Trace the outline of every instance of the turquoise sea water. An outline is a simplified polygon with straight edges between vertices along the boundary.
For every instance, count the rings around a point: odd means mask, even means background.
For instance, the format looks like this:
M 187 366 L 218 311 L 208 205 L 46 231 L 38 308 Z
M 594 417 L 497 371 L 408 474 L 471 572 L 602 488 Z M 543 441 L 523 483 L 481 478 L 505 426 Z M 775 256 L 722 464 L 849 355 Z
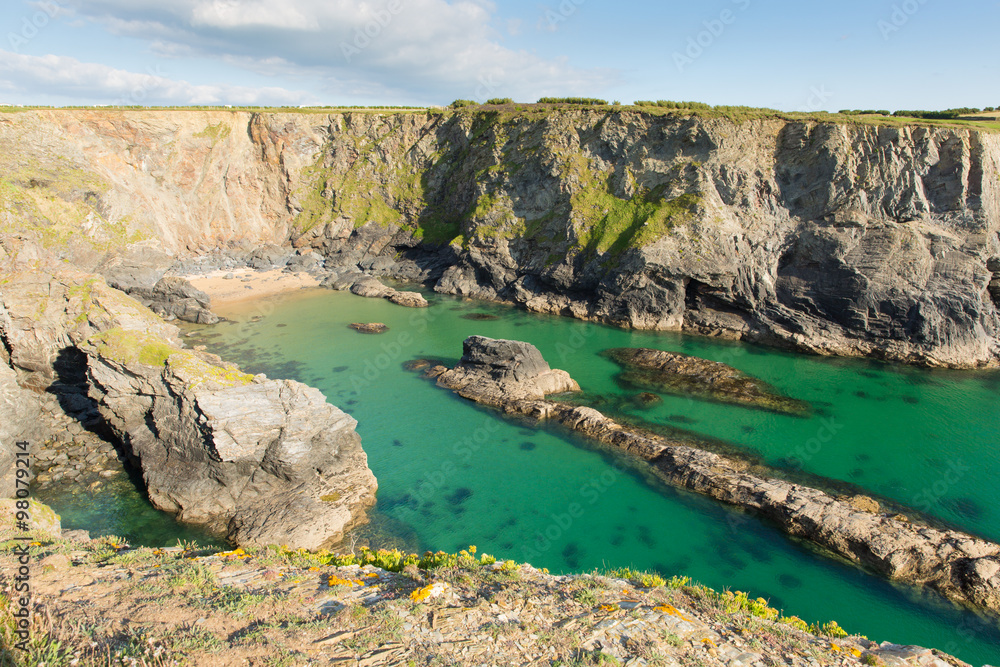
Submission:
M 354 416 L 379 487 L 374 526 L 366 530 L 377 539 L 415 549 L 456 550 L 475 543 L 480 550 L 562 572 L 580 572 L 606 566 L 627 566 L 689 576 L 711 587 L 745 590 L 811 622 L 837 619 L 846 629 L 875 639 L 937 647 L 975 664 L 1000 661 L 1000 633 L 996 623 L 959 610 L 935 596 L 892 584 L 816 552 L 768 525 L 705 498 L 663 485 L 627 460 L 564 433 L 524 426 L 455 396 L 401 367 L 408 359 L 430 357 L 457 362 L 465 337 L 475 334 L 528 341 L 537 346 L 552 366 L 567 370 L 602 410 L 718 439 L 777 468 L 849 485 L 918 509 L 945 523 L 1000 540 L 1000 490 L 995 480 L 1000 469 L 1000 373 L 933 371 L 854 360 L 826 359 L 683 335 L 625 331 L 563 318 L 530 314 L 508 307 L 429 294 L 431 309 L 413 310 L 344 293 L 308 290 L 224 312 L 235 321 L 209 327 L 190 327 L 192 344 L 202 343 L 248 370 L 309 383 Z M 644 410 L 631 400 L 640 390 L 616 383 L 617 365 L 597 354 L 607 348 L 639 346 L 678 351 L 728 363 L 814 405 L 813 416 L 802 418 L 666 395 L 658 405 Z M 388 323 L 386 335 L 363 335 L 346 327 L 350 322 Z M 496 315 L 494 320 L 465 319 L 473 313 Z

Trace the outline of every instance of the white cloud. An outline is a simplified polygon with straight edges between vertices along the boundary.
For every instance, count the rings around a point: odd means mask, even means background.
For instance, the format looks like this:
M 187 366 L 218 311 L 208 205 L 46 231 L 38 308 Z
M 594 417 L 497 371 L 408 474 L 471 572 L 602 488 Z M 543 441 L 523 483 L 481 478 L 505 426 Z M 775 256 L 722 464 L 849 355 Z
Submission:
M 0 50 L 0 88 L 13 92 L 28 92 L 67 97 L 96 104 L 127 105 L 208 105 L 223 104 L 246 105 L 296 105 L 315 101 L 310 94 L 277 87 L 267 88 L 255 88 L 226 85 L 196 85 L 185 81 L 170 79 L 161 71 L 138 73 L 94 63 L 85 63 L 73 58 L 53 55 L 37 56 L 18 54 Z
M 385 100 L 447 101 L 454 97 L 510 96 L 527 100 L 542 94 L 596 94 L 619 79 L 615 71 L 574 68 L 564 59 L 547 59 L 527 51 L 508 48 L 498 42 L 504 32 L 516 32 L 521 26 L 512 23 L 493 28 L 495 8 L 491 2 L 459 0 L 189 0 L 63 0 L 75 12 L 101 24 L 113 33 L 148 40 L 159 55 L 175 57 L 214 57 L 236 64 L 263 76 L 295 76 L 315 79 L 319 88 L 338 96 L 362 89 Z
M 213 0 L 212 2 L 202 3 L 194 7 L 191 18 L 191 24 L 195 27 L 212 27 L 226 29 L 250 26 L 267 26 L 272 28 L 300 30 L 318 30 L 318 25 L 314 19 L 305 16 L 293 8 L 285 6 L 269 5 L 265 2 L 241 2 L 237 0 Z

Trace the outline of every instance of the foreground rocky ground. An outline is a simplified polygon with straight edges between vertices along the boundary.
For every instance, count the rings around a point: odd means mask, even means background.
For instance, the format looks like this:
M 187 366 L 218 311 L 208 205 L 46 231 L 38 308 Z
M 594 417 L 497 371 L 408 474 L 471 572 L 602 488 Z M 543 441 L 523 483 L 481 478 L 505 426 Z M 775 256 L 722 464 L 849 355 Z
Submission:
M 32 602 L 28 653 L 15 649 L 12 584 L 18 561 L 13 540 L 0 547 L 0 585 L 5 595 L 0 613 L 0 664 L 93 665 L 295 665 L 299 664 L 376 665 L 637 665 L 732 667 L 859 665 L 962 667 L 965 663 L 936 651 L 877 642 L 847 634 L 834 622 L 811 627 L 739 592 L 719 593 L 676 577 L 669 582 L 650 574 L 625 570 L 576 576 L 554 576 L 542 570 L 469 552 L 408 556 L 397 551 L 359 551 L 358 556 L 336 556 L 277 547 L 208 553 L 192 545 L 161 549 L 131 549 L 115 537 L 73 542 L 65 539 L 30 543 Z

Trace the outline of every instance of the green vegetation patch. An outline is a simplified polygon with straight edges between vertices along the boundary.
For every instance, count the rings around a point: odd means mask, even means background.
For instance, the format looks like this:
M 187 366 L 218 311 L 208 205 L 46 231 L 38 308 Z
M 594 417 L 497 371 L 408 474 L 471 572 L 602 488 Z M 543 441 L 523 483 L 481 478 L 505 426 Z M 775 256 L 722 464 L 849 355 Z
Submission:
M 627 199 L 616 196 L 611 190 L 610 180 L 603 182 L 591 182 L 573 195 L 571 199 L 572 209 L 579 219 L 578 237 L 584 252 L 591 254 L 606 253 L 617 256 L 627 249 L 645 246 L 666 234 L 674 227 L 695 220 L 701 205 L 702 197 L 699 193 L 689 193 L 670 199 L 664 197 L 664 185 L 651 189 L 639 187 L 632 197 Z
M 228 387 L 243 386 L 253 381 L 253 376 L 241 371 L 234 365 L 214 365 L 200 358 L 190 351 L 179 349 L 159 336 L 117 328 L 113 328 L 90 337 L 88 341 L 95 349 L 99 355 L 122 364 L 130 364 L 137 363 L 152 367 L 168 367 L 192 388 L 208 382 Z
M 209 125 L 203 130 L 193 135 L 196 138 L 207 138 L 211 140 L 213 146 L 219 142 L 227 138 L 231 133 L 231 127 L 223 122 L 213 125 Z
M 151 366 L 164 366 L 171 355 L 182 352 L 159 336 L 118 328 L 114 328 L 94 335 L 88 340 L 101 356 L 123 364 L 136 363 Z

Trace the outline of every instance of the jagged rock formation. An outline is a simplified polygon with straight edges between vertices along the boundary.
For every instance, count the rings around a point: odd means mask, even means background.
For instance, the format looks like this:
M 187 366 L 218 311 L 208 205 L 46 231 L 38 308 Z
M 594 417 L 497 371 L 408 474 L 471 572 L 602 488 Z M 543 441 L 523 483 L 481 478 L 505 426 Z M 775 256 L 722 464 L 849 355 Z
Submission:
M 464 341 L 461 361 L 456 367 L 437 376 L 438 384 L 453 390 L 461 396 L 483 403 L 499 407 L 512 400 L 540 399 L 548 395 L 580 390 L 579 386 L 566 371 L 551 369 L 538 350 L 532 345 L 518 341 L 492 339 L 481 336 L 471 336 Z
M 0 345 L 0 417 L 0 483 L 0 498 L 9 498 L 15 496 L 16 486 L 16 457 L 18 441 L 34 442 L 37 438 L 37 428 L 40 409 L 32 394 L 17 384 L 15 371 L 8 365 L 8 360 L 4 359 L 6 351 Z
M 998 363 L 997 265 L 1000 260 L 1000 134 L 948 127 L 853 125 L 797 120 L 661 115 L 624 110 L 370 114 L 251 114 L 235 112 L 34 111 L 8 115 L 0 125 L 0 165 L 10 186 L 0 202 L 0 263 L 23 265 L 45 257 L 66 257 L 85 269 L 110 266 L 131 246 L 153 240 L 187 266 L 196 255 L 234 256 L 251 265 L 287 262 L 292 253 L 282 244 L 319 252 L 331 269 L 426 282 L 442 292 L 522 303 L 527 308 L 645 329 L 675 329 L 783 345 L 825 354 L 872 355 L 922 364 L 967 367 Z
M 913 523 L 901 517 L 879 512 L 878 504 L 836 498 L 823 491 L 774 478 L 766 478 L 747 470 L 747 464 L 669 440 L 665 437 L 615 422 L 595 409 L 545 399 L 545 395 L 566 390 L 572 381 L 566 374 L 559 383 L 547 383 L 546 376 L 562 371 L 550 371 L 536 348 L 526 343 L 474 338 L 467 339 L 462 363 L 452 371 L 431 370 L 427 375 L 436 376 L 439 385 L 453 389 L 462 396 L 500 409 L 506 413 L 559 424 L 585 437 L 617 448 L 648 462 L 657 475 L 672 484 L 701 493 L 759 515 L 771 521 L 791 535 L 802 537 L 837 555 L 894 581 L 933 588 L 948 598 L 973 607 L 1000 613 L 1000 545 L 956 531 L 941 530 Z M 525 373 L 512 372 L 522 360 Z
M 189 281 L 180 277 L 169 276 L 161 278 L 152 288 L 134 287 L 126 292 L 166 320 L 178 319 L 199 324 L 216 324 L 219 320 L 218 316 L 211 312 L 211 305 L 209 295 L 191 285 Z
M 728 365 L 682 354 L 644 348 L 614 348 L 603 353 L 625 369 L 619 376 L 621 380 L 637 387 L 686 396 L 694 396 L 720 402 L 759 408 L 803 417 L 811 411 L 807 403 L 783 395 L 771 386 Z
M 209 354 L 182 349 L 177 329 L 125 294 L 108 287 L 100 277 L 68 272 L 52 278 L 36 274 L 13 276 L 0 290 L 0 343 L 9 366 L 0 363 L 0 388 L 21 401 L 25 396 L 10 389 L 7 376 L 14 372 L 19 385 L 56 393 L 69 413 L 94 411 L 141 469 L 153 504 L 185 521 L 206 524 L 240 544 L 278 543 L 314 549 L 341 538 L 345 530 L 365 520 L 365 510 L 374 503 L 375 483 L 352 418 L 328 403 L 319 391 L 299 383 L 251 376 Z M 70 383 L 65 376 L 70 370 L 86 374 L 83 383 Z M 21 428 L 24 423 L 4 415 L 4 428 Z
M 320 391 L 293 381 L 250 376 L 208 354 L 180 350 L 155 337 L 114 329 L 90 337 L 80 348 L 88 355 L 91 394 L 111 428 L 139 461 L 152 503 L 186 522 L 206 524 L 226 531 L 227 537 L 237 544 L 281 544 L 312 549 L 341 540 L 344 531 L 363 520 L 365 509 L 374 503 L 375 482 L 355 428 L 357 421 L 326 402 Z

